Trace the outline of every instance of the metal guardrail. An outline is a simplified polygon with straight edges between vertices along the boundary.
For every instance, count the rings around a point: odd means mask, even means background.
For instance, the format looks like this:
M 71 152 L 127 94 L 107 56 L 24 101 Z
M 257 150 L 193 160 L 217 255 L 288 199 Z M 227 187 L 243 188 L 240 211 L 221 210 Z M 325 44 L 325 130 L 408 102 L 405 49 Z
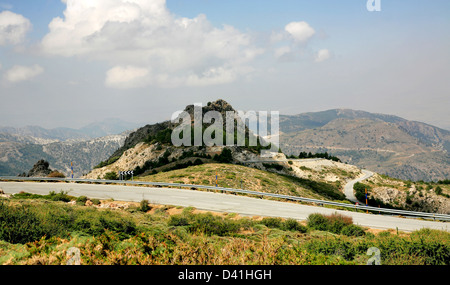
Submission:
M 87 179 L 54 178 L 24 177 L 9 177 L 0 177 L 0 181 L 36 181 L 59 182 L 91 183 L 112 184 L 137 185 L 184 188 L 191 188 L 204 189 L 218 191 L 223 191 L 231 193 L 237 193 L 276 198 L 309 203 L 313 203 L 321 205 L 329 205 L 347 208 L 356 209 L 374 212 L 394 214 L 406 216 L 410 216 L 435 219 L 439 220 L 450 221 L 450 215 L 434 213 L 430 213 L 383 208 L 361 205 L 348 204 L 344 203 L 307 198 L 302 197 L 278 194 L 261 192 L 249 190 L 228 188 L 202 185 L 186 184 L 175 183 L 155 182 L 133 181 Z

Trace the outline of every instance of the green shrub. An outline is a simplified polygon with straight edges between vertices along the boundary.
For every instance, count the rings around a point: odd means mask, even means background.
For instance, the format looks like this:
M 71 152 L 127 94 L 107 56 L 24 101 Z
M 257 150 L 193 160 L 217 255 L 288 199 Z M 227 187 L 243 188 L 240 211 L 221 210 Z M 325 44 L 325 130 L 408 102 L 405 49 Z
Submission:
M 114 163 L 115 162 L 120 159 L 120 156 L 114 156 L 116 157 L 112 157 L 106 161 L 103 161 L 99 163 L 99 164 L 94 167 L 94 169 L 101 168 L 109 165 Z
M 328 222 L 328 228 L 327 230 L 333 233 L 340 234 L 342 230 L 345 226 L 352 225 L 353 223 L 352 218 L 338 214 L 334 214 L 325 216 L 327 218 Z
M 360 182 L 356 182 L 358 183 L 355 183 L 353 188 L 355 191 L 355 197 L 360 201 L 365 203 L 365 192 L 367 188 L 368 193 L 371 189 L 371 187 L 367 185 Z
M 318 230 L 327 231 L 329 223 L 325 216 L 321 214 L 310 214 L 307 219 L 307 226 L 310 228 Z
M 341 257 L 348 261 L 353 260 L 357 254 L 365 253 L 368 250 L 364 248 L 358 248 L 354 246 L 351 242 L 344 238 L 336 237 L 337 238 L 325 239 L 315 239 L 307 243 L 305 246 L 308 252 L 314 254 L 319 254 L 340 256 Z
M 307 228 L 299 223 L 297 220 L 293 219 L 287 219 L 287 220 L 283 222 L 282 227 L 283 230 L 296 231 L 303 233 L 307 232 Z
M 215 216 L 210 213 L 204 214 L 198 214 L 190 216 L 189 227 L 189 231 L 192 233 L 202 233 L 208 235 L 213 235 L 224 236 L 228 234 L 237 232 L 240 228 L 238 223 L 234 222 L 233 220 L 225 219 Z
M 184 226 L 188 226 L 189 224 L 189 219 L 187 216 L 183 215 L 174 215 L 170 217 L 168 223 L 169 226 L 177 226 L 175 227 Z
M 147 212 L 147 211 L 151 210 L 151 206 L 150 208 L 148 200 L 141 200 L 139 210 L 143 212 Z
M 101 203 L 99 199 L 92 199 L 91 202 L 95 205 L 100 205 L 100 203 Z
M 23 244 L 42 239 L 40 238 L 46 234 L 37 216 L 24 206 L 10 206 L 0 201 L 0 239 L 10 243 L 16 244 L 17 243 Z
M 105 180 L 118 180 L 119 178 L 118 179 L 118 174 L 115 172 L 109 172 L 105 174 L 104 177 Z
M 341 215 L 336 213 L 331 215 L 316 214 L 312 214 L 308 216 L 307 223 L 308 227 L 318 230 L 327 231 L 337 234 L 341 234 L 343 229 L 348 226 L 353 226 L 353 222 L 351 217 Z M 351 233 L 353 230 L 355 233 L 359 230 L 353 227 L 346 230 L 347 233 Z
M 223 149 L 220 155 L 217 155 L 217 154 L 212 158 L 216 161 L 220 163 L 231 163 L 233 162 L 232 151 L 228 148 L 223 148 Z
M 266 227 L 273 228 L 281 228 L 282 224 L 282 222 L 281 218 L 267 217 L 263 218 L 261 221 L 262 225 L 263 223 Z
M 58 193 L 52 191 L 46 196 L 49 200 L 55 201 L 70 202 L 72 199 L 73 198 L 68 195 L 67 196 L 67 192 L 63 191 L 61 191 Z
M 347 225 L 343 227 L 340 233 L 347 236 L 364 236 L 365 234 L 365 232 L 363 228 L 359 226 L 352 224 L 351 225 Z
M 79 205 L 85 205 L 88 199 L 86 196 L 81 196 L 76 199 L 76 203 Z

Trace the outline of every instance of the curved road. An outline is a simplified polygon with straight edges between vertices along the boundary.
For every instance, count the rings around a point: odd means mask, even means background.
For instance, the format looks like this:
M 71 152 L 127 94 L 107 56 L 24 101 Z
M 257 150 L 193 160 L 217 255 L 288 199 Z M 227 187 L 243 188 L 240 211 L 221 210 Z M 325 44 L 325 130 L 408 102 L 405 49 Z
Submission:
M 397 229 L 403 231 L 412 231 L 424 228 L 429 228 L 449 231 L 448 223 L 396 217 L 337 210 L 323 207 L 318 207 L 288 202 L 283 202 L 226 194 L 170 188 L 159 188 L 113 185 L 107 185 L 72 183 L 45 183 L 23 182 L 0 182 L 0 187 L 6 193 L 13 194 L 21 191 L 39 194 L 47 194 L 51 191 L 59 192 L 63 190 L 74 196 L 84 196 L 101 199 L 113 199 L 117 201 L 128 201 L 139 202 L 144 199 L 154 204 L 170 205 L 187 207 L 191 206 L 202 210 L 235 213 L 245 216 L 268 216 L 306 220 L 310 214 L 315 213 L 331 214 L 337 212 L 352 217 L 355 224 L 371 228 L 388 229 Z
M 345 185 L 344 189 L 344 193 L 347 199 L 351 201 L 356 203 L 360 203 L 356 198 L 354 194 L 354 191 L 353 186 L 358 182 L 360 182 L 369 178 L 373 176 L 374 174 L 373 172 L 366 170 L 362 169 L 363 175 L 363 176 L 351 181 Z

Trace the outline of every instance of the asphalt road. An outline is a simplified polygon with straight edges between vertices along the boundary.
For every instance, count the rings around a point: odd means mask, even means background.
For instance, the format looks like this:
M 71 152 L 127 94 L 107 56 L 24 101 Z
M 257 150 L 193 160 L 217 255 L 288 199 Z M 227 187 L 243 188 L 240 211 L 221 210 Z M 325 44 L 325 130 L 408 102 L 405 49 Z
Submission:
M 344 193 L 347 199 L 351 201 L 356 203 L 359 202 L 356 198 L 354 194 L 354 191 L 353 186 L 358 182 L 360 182 L 373 176 L 374 174 L 373 172 L 366 170 L 362 170 L 362 171 L 364 175 L 363 176 L 351 181 L 345 185 L 344 189 Z
M 113 199 L 117 201 L 128 201 L 139 202 L 144 199 L 154 204 L 170 205 L 187 207 L 191 206 L 202 210 L 235 213 L 245 216 L 267 216 L 287 218 L 293 218 L 299 220 L 306 220 L 309 214 L 318 213 L 331 214 L 337 212 L 352 217 L 355 224 L 372 228 L 387 229 L 397 229 L 403 231 L 412 231 L 424 228 L 428 228 L 449 231 L 449 223 L 407 218 L 403 218 L 383 215 L 359 213 L 351 211 L 344 211 L 321 207 L 302 205 L 290 202 L 283 202 L 226 194 L 181 189 L 110 185 L 71 183 L 45 183 L 23 182 L 0 182 L 0 187 L 6 193 L 13 194 L 21 191 L 39 194 L 47 194 L 51 191 L 68 191 L 71 196 L 86 196 L 90 198 L 107 199 Z

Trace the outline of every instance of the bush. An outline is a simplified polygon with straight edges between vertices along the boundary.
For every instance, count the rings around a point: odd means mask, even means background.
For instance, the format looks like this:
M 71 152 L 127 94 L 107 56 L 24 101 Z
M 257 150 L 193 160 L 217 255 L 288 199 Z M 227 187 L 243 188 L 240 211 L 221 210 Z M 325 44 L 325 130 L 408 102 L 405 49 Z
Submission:
M 171 216 L 168 222 L 168 226 L 185 226 L 190 233 L 199 234 L 213 235 L 224 236 L 228 234 L 237 232 L 240 228 L 240 224 L 232 220 L 214 216 L 210 213 L 202 214 L 193 214 L 189 212 L 184 212 L 183 210 L 183 214 Z
M 359 226 L 352 224 L 351 225 L 347 225 L 342 228 L 341 233 L 342 234 L 348 236 L 364 236 L 365 234 L 365 232 L 363 228 Z
M 353 223 L 352 218 L 338 214 L 331 214 L 333 215 L 325 216 L 327 218 L 328 222 L 328 231 L 338 234 L 340 234 L 343 228 L 348 225 L 352 225 Z
M 338 214 L 327 215 L 317 214 L 312 214 L 308 216 L 307 222 L 307 226 L 313 229 L 324 231 L 328 231 L 337 234 L 344 234 L 343 231 L 345 229 L 346 235 L 354 235 L 361 234 L 360 230 L 363 231 L 362 228 L 358 229 L 358 226 L 354 225 L 351 217 L 345 216 Z M 346 229 L 345 228 L 351 226 L 350 228 Z
M 118 180 L 118 176 L 116 172 L 109 172 L 105 174 L 104 177 L 105 180 Z
M 218 155 L 216 154 L 213 159 L 218 162 L 221 163 L 231 163 L 233 162 L 232 151 L 228 148 L 224 148 L 221 153 L 222 154 Z
M 188 226 L 189 224 L 189 218 L 184 215 L 175 215 L 171 216 L 168 222 L 168 225 L 171 226 L 177 226 L 175 227 L 182 226 Z
M 50 200 L 55 201 L 70 202 L 72 199 L 72 197 L 68 195 L 67 196 L 67 192 L 61 191 L 58 193 L 51 191 L 48 195 L 44 196 L 46 198 Z
M 327 231 L 328 229 L 328 221 L 324 215 L 320 214 L 310 214 L 307 219 L 307 226 L 310 228 L 318 230 Z
M 287 220 L 283 222 L 282 227 L 283 230 L 296 231 L 303 233 L 307 232 L 307 228 L 299 223 L 297 220 L 293 219 L 287 219 Z
M 100 205 L 100 203 L 101 203 L 99 199 L 93 199 L 90 201 L 94 204 L 92 205 Z
M 151 206 L 150 208 L 148 200 L 141 200 L 139 210 L 143 212 L 147 212 L 147 211 L 151 210 Z
M 42 226 L 40 221 L 36 215 L 23 206 L 16 207 L 7 205 L 0 201 L 0 239 L 13 244 L 19 243 L 22 244 L 39 240 L 46 234 Z
M 371 187 L 367 185 L 360 182 L 356 182 L 358 183 L 355 183 L 353 188 L 355 191 L 355 197 L 360 201 L 365 203 L 365 192 L 367 188 L 368 193 L 371 189 Z
M 33 193 L 20 192 L 16 194 L 15 193 L 12 197 L 16 199 L 41 199 L 55 201 L 59 201 L 68 202 L 72 200 L 74 198 L 71 196 L 67 195 L 67 192 L 61 191 L 58 193 L 51 191 L 50 193 L 46 195 L 32 194 Z
M 76 199 L 76 203 L 79 205 L 85 205 L 88 199 L 86 196 L 81 196 Z
M 47 176 L 50 178 L 65 178 L 65 175 L 61 173 L 58 171 L 53 171 Z
M 281 228 L 282 224 L 282 222 L 281 218 L 280 218 L 267 217 L 262 219 L 261 223 L 270 228 Z
M 108 161 L 103 161 L 99 163 L 99 164 L 94 167 L 94 169 L 101 168 L 109 165 L 114 163 L 115 162 L 120 159 L 120 156 L 114 156 L 116 157 L 112 157 L 107 160 Z

